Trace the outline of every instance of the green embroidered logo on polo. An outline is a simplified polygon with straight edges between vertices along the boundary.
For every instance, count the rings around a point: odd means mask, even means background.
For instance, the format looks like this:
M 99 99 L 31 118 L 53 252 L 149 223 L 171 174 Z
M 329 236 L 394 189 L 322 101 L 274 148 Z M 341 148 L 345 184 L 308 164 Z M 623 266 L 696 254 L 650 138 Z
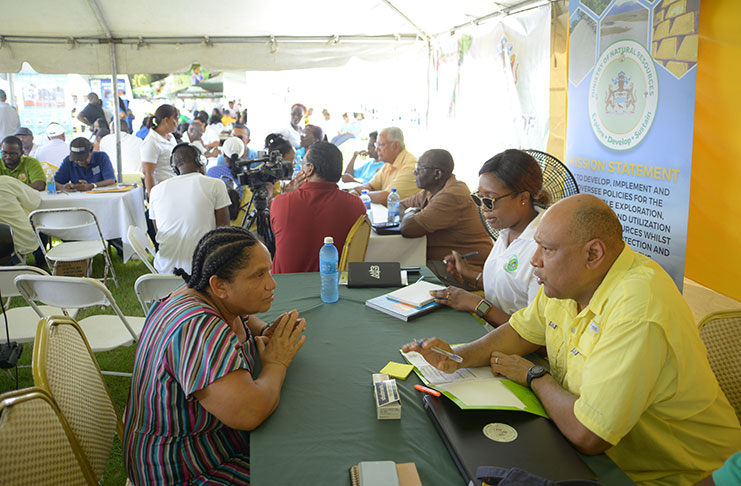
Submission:
M 509 261 L 508 261 L 504 267 L 505 271 L 512 273 L 516 271 L 518 267 L 519 263 L 519 262 L 516 256 L 512 256 Z

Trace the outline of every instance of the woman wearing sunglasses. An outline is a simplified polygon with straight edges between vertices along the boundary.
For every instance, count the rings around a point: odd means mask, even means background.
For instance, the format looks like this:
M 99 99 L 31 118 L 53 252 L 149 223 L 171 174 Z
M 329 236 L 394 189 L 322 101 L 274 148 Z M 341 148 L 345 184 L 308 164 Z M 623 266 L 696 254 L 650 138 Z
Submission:
M 542 192 L 542 171 L 536 160 L 521 150 L 509 149 L 486 161 L 479 172 L 479 189 L 472 194 L 473 201 L 479 206 L 483 216 L 490 225 L 501 230 L 481 273 L 474 269 L 455 251 L 446 257 L 448 271 L 460 281 L 465 281 L 477 289 L 484 290 L 485 298 L 456 287 L 449 287 L 444 290 L 431 292 L 437 302 L 462 311 L 474 312 L 495 327 L 508 321 L 511 314 L 524 307 L 533 300 L 539 289 L 530 261 L 537 247 L 533 237 L 542 213 L 549 202 L 548 194 Z

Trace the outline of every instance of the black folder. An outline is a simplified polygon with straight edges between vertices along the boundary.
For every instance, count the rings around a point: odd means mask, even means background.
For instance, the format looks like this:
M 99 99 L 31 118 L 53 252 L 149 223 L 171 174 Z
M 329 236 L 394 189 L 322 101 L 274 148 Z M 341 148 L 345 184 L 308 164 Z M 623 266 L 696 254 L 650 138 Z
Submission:
M 592 480 L 597 477 L 582 460 L 573 447 L 550 420 L 526 412 L 506 410 L 462 410 L 446 397 L 435 397 L 426 394 L 423 398 L 424 406 L 446 446 L 467 485 L 482 485 L 476 478 L 476 469 L 481 466 L 515 467 L 554 481 L 575 480 L 573 479 Z M 483 433 L 484 426 L 491 423 L 502 423 L 513 427 L 517 432 L 517 438 L 511 442 L 496 442 L 486 437 Z
M 347 284 L 349 288 L 358 287 L 402 287 L 401 272 L 401 267 L 399 262 L 350 262 L 348 265 L 348 280 Z

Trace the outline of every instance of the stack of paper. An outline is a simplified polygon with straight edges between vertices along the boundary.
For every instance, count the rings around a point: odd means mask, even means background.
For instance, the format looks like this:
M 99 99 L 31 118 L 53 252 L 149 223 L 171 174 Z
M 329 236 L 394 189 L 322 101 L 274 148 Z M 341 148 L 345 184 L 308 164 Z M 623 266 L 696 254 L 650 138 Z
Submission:
M 505 378 L 494 376 L 490 367 L 462 368 L 451 374 L 445 373 L 435 368 L 426 361 L 422 355 L 416 352 L 401 353 L 407 361 L 414 366 L 419 377 L 429 386 L 441 392 L 463 409 L 505 409 L 526 411 L 544 417 L 548 416 L 540 401 L 530 389 Z

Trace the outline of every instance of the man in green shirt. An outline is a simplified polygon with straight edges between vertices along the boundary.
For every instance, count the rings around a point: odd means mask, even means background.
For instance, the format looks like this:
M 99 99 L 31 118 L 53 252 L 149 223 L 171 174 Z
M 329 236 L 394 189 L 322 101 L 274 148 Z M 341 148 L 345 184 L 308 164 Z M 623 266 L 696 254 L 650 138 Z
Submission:
M 37 159 L 23 155 L 23 145 L 20 139 L 14 136 L 8 136 L 2 140 L 1 150 L 0 175 L 7 175 L 17 179 L 22 182 L 39 191 L 44 191 L 46 184 L 46 180 L 43 169 Z

